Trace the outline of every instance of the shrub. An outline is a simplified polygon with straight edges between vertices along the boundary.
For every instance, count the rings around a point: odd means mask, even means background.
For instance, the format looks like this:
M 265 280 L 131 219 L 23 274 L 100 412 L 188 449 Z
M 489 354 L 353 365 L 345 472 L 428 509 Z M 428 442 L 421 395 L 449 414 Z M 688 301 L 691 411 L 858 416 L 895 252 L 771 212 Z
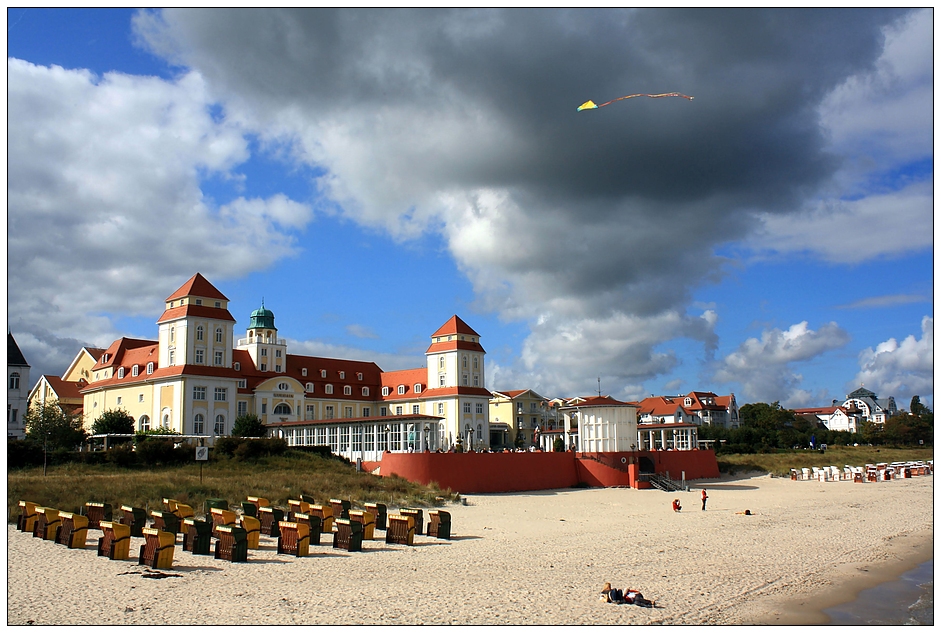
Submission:
M 136 453 L 141 463 L 149 466 L 158 465 L 169 465 L 186 463 L 190 458 L 190 451 L 183 447 L 175 448 L 173 439 L 158 439 L 153 437 L 143 442 L 138 445 Z
M 106 452 L 106 458 L 107 462 L 126 468 L 138 465 L 139 460 L 137 455 L 130 444 L 123 444 L 113 448 Z

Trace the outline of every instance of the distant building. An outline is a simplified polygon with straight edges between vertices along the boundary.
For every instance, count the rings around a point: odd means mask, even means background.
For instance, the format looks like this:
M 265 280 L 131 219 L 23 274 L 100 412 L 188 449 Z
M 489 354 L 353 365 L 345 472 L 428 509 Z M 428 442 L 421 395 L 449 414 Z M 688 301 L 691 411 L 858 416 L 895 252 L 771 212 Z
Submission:
M 851 433 L 855 433 L 859 432 L 861 417 L 857 412 L 851 413 L 845 408 L 841 406 L 833 406 L 829 407 L 807 408 L 793 409 L 794 414 L 814 424 L 823 424 L 828 430 L 835 431 L 846 431 Z
M 564 417 L 565 441 L 566 446 L 575 446 L 579 452 L 627 452 L 637 450 L 638 438 L 637 409 L 635 404 L 619 401 L 609 396 L 586 397 L 573 398 L 568 405 L 560 409 Z
M 685 395 L 669 396 L 652 396 L 637 403 L 639 425 L 673 423 L 713 426 L 729 428 L 736 428 L 740 425 L 738 408 L 734 394 L 719 396 L 714 393 L 693 391 Z
M 61 377 L 48 375 L 42 375 L 29 393 L 29 406 L 37 407 L 55 403 L 63 412 L 83 416 L 83 397 L 81 390 L 87 386 L 91 371 L 105 350 L 89 347 L 83 347 L 78 353 Z
M 519 437 L 519 446 L 525 448 L 540 444 L 538 436 L 554 433 L 560 426 L 559 400 L 551 401 L 530 389 L 493 391 L 489 403 L 490 432 L 491 436 L 490 443 L 492 447 L 515 447 Z
M 857 415 L 861 420 L 883 425 L 887 419 L 899 413 L 893 396 L 880 400 L 875 393 L 861 386 L 847 396 L 842 405 L 848 415 Z M 838 401 L 833 401 L 835 407 Z
M 8 438 L 19 439 L 25 438 L 24 416 L 27 410 L 28 403 L 30 366 L 18 346 L 12 334 L 8 332 L 8 396 L 7 400 L 8 406 Z

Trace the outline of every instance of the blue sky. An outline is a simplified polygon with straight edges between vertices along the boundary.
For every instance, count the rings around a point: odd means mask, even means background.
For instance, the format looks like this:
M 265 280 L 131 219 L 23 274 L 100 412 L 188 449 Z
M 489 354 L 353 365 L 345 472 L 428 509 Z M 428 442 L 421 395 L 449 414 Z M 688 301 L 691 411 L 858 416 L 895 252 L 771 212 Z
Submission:
M 490 389 L 533 388 L 549 398 L 601 391 L 622 399 L 699 390 L 736 393 L 739 403 L 777 400 L 792 407 L 825 405 L 862 384 L 906 408 L 913 394 L 933 407 L 933 47 L 931 11 L 819 10 L 376 11 L 358 10 L 171 11 L 8 9 L 8 324 L 37 376 L 62 373 L 81 345 L 105 346 L 119 336 L 154 338 L 163 299 L 198 270 L 230 298 L 238 334 L 263 298 L 293 352 L 373 360 L 386 370 L 421 366 L 431 332 L 457 313 L 483 336 Z M 636 92 L 692 94 L 696 99 L 635 99 L 576 114 L 576 106 Z

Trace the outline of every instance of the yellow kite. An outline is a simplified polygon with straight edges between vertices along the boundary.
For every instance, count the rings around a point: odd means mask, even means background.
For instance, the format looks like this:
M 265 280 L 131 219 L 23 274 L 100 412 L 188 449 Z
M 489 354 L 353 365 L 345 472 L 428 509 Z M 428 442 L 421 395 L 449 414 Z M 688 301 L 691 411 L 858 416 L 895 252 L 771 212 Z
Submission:
M 597 105 L 590 99 L 577 108 L 577 111 L 587 110 L 600 108 L 620 100 L 628 99 L 636 97 L 662 98 L 665 97 L 680 97 L 689 100 L 693 100 L 694 97 L 675 92 L 668 93 L 654 94 L 641 93 L 629 95 L 614 99 L 610 101 Z

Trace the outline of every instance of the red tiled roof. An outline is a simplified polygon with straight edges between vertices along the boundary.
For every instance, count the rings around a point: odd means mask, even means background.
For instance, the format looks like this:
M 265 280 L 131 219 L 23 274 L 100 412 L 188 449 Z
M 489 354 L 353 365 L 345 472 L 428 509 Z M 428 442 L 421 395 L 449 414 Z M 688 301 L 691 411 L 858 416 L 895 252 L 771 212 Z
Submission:
M 280 422 L 270 422 L 265 426 L 272 427 L 315 426 L 342 423 L 387 422 L 407 422 L 413 420 L 418 420 L 441 421 L 443 417 L 424 414 L 407 414 L 403 415 L 381 416 L 374 416 L 363 418 L 338 418 L 314 420 L 304 420 Z
M 228 299 L 205 278 L 199 273 L 197 273 L 192 277 L 166 299 L 168 301 L 189 296 L 193 296 L 228 301 Z
M 166 309 L 157 320 L 157 324 L 167 321 L 184 317 L 199 317 L 218 320 L 235 322 L 236 320 L 227 309 L 208 306 L 204 305 L 187 304 L 184 305 Z
M 578 404 L 570 405 L 577 407 L 608 406 L 636 406 L 631 403 L 619 401 L 609 396 L 593 396 L 582 399 L 584 400 Z
M 465 334 L 479 337 L 479 334 L 476 332 L 459 317 L 455 314 L 435 332 L 431 336 L 433 337 L 446 336 L 450 335 Z
M 50 387 L 56 395 L 58 399 L 69 398 L 82 398 L 80 390 L 85 387 L 85 382 L 76 382 L 66 381 L 57 376 L 47 375 L 41 377 L 46 380 Z
M 423 391 L 420 397 L 430 399 L 456 395 L 475 396 L 485 396 L 489 399 L 491 395 L 490 391 L 484 388 L 476 387 L 459 386 L 457 387 L 442 387 L 430 388 Z
M 151 351 L 155 350 L 159 342 L 155 341 L 142 339 L 134 339 L 122 337 L 111 344 L 98 358 L 92 370 L 110 367 L 116 367 L 121 366 L 124 362 L 125 357 L 130 352 L 142 348 L 152 348 Z M 156 362 L 156 356 L 152 359 Z
M 389 396 L 380 396 L 383 401 L 390 401 L 408 399 L 414 399 L 418 397 L 424 397 L 427 387 L 427 369 L 423 368 L 416 368 L 412 369 L 399 370 L 387 372 L 383 372 L 381 376 L 381 386 L 389 388 Z M 416 394 L 414 390 L 414 384 L 421 384 L 421 393 Z M 405 388 L 405 394 L 398 394 L 398 388 L 402 384 Z

